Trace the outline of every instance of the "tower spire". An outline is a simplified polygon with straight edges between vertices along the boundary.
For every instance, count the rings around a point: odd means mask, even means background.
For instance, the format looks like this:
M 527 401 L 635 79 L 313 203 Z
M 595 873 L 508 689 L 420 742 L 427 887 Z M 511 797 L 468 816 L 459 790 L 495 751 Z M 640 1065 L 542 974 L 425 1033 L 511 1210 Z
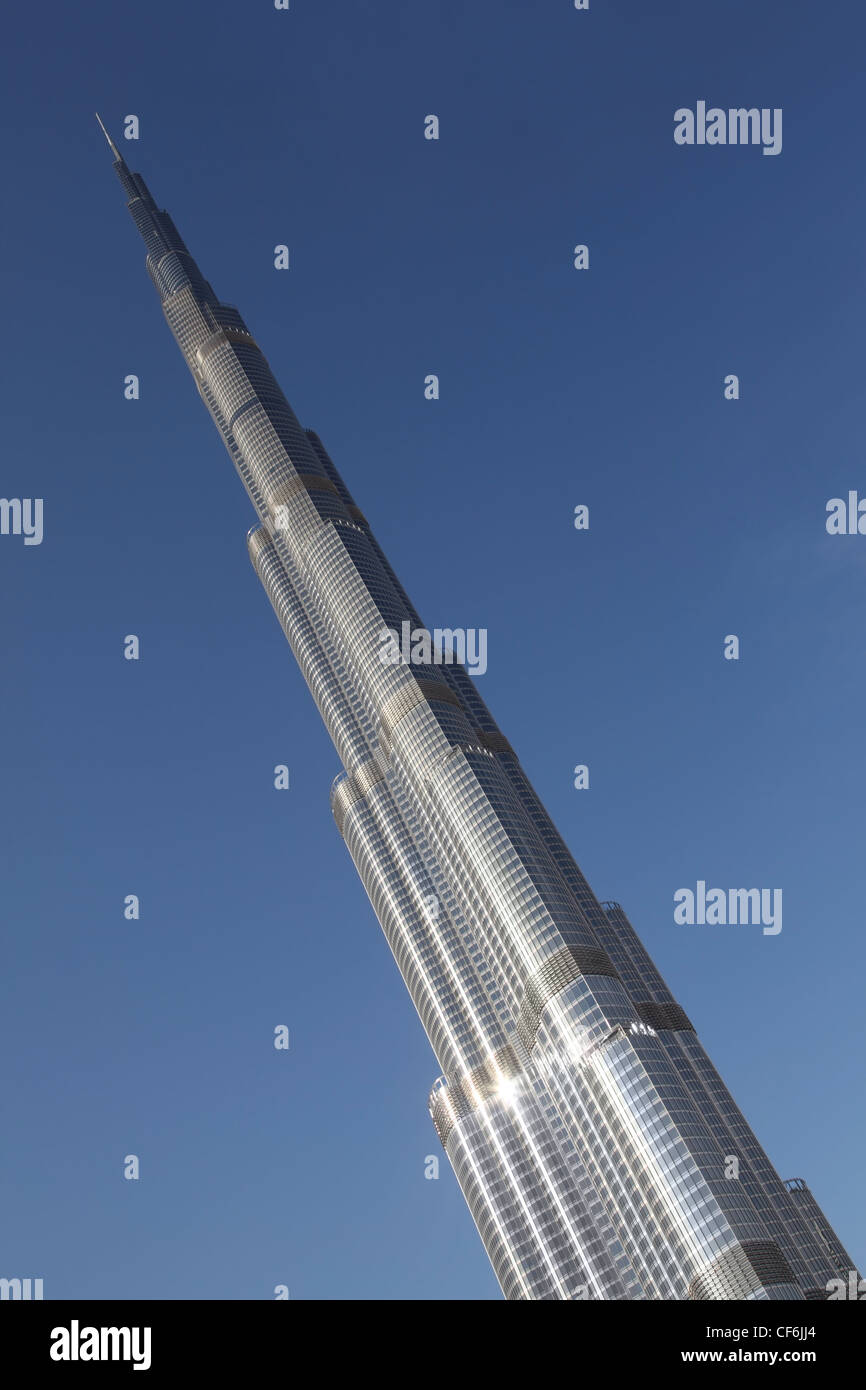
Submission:
M 105 137 L 114 155 L 116 160 L 122 160 L 122 156 L 110 136 L 97 111 L 96 118 Z

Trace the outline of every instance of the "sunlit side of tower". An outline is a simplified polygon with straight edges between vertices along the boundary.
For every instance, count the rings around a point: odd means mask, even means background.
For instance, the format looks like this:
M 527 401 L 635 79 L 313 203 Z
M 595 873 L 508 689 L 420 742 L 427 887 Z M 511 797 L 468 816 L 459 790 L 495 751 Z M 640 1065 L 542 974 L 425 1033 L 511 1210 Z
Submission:
M 430 1112 L 507 1299 L 796 1299 L 820 1297 L 845 1253 L 819 1209 L 787 1191 L 700 1045 L 691 1023 L 664 983 L 620 907 L 596 899 L 466 672 L 460 665 L 387 665 L 380 660 L 382 631 L 424 626 L 316 433 L 302 429 L 238 311 L 216 298 L 176 230 L 106 134 L 166 319 L 259 517 L 248 538 L 249 554 L 343 764 L 331 792 L 332 810 L 443 1073 L 430 1094 Z M 738 1179 L 729 1178 L 729 1156 L 738 1156 Z

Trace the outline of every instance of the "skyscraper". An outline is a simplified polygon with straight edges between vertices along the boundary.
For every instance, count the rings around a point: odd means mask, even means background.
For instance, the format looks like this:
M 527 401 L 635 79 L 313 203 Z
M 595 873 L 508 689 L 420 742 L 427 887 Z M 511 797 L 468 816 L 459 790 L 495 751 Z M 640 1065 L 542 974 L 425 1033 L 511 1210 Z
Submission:
M 782 1183 L 697 1039 L 693 1026 L 664 983 L 619 904 L 598 902 L 464 668 L 426 655 L 410 662 L 383 660 L 382 633 L 425 628 L 317 434 L 301 427 L 238 311 L 216 298 L 166 212 L 158 210 L 141 176 L 132 173 L 106 133 L 166 318 L 259 517 L 247 540 L 250 556 L 343 764 L 331 790 L 331 807 L 442 1070 L 429 1095 L 429 1110 L 507 1299 L 817 1299 L 850 1261 L 807 1188 Z

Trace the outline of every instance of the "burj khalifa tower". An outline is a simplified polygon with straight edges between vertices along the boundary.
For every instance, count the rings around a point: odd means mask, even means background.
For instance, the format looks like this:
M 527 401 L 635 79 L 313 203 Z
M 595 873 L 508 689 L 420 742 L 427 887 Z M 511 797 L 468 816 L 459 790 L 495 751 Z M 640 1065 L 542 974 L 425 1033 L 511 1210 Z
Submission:
M 445 660 L 383 662 L 382 632 L 425 628 L 317 433 L 302 428 L 239 311 L 216 297 L 166 211 L 161 211 L 103 128 L 167 323 L 249 496 L 258 521 L 248 535 L 248 552 L 335 747 L 342 769 L 331 787 L 331 808 L 439 1064 L 428 1107 L 505 1297 L 514 1300 L 796 1300 L 826 1298 L 828 1281 L 846 1277 L 852 1262 L 803 1181 L 782 1182 L 618 903 L 598 902 L 463 665 Z

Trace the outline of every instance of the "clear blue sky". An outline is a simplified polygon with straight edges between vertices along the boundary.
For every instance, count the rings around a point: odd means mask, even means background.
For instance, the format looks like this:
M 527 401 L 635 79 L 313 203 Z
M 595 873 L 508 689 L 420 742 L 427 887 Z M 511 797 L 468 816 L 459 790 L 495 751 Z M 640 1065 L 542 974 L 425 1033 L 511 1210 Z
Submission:
M 44 1277 L 46 1297 L 268 1298 L 284 1282 L 294 1298 L 495 1299 L 499 1292 L 447 1162 L 438 1182 L 424 1181 L 424 1156 L 440 1153 L 425 1107 L 437 1066 L 327 807 L 337 760 L 245 553 L 251 509 L 164 322 L 93 109 L 120 138 L 124 115 L 138 114 L 142 137 L 124 152 L 171 214 L 218 294 L 239 306 L 303 423 L 318 429 L 428 624 L 489 629 L 484 694 L 599 896 L 621 900 L 782 1175 L 805 1177 L 857 1260 L 866 1260 L 863 1201 L 865 537 L 828 537 L 826 500 L 865 487 L 862 16 L 853 2 L 593 0 L 588 14 L 569 4 L 293 0 L 288 14 L 264 1 L 70 5 L 53 2 L 7 16 L 3 83 L 5 424 L 0 496 L 45 498 L 44 544 L 3 535 L 2 1056 L 2 1276 Z M 673 111 L 700 101 L 784 109 L 784 151 L 675 146 Z M 784 930 L 675 926 L 672 894 L 696 883 L 784 889 Z M 124 634 L 140 635 L 142 660 L 122 660 Z M 291 246 L 292 270 L 273 270 L 274 244 Z M 722 660 L 725 634 L 740 635 L 741 661 Z M 123 920 L 125 894 L 141 895 L 141 921 Z M 590 271 L 571 268 L 575 243 L 590 245 Z M 288 763 L 292 790 L 273 790 L 272 768 Z M 589 533 L 572 528 L 575 504 L 591 506 Z M 141 1181 L 123 1181 L 125 1154 L 140 1156 Z M 123 400 L 125 374 L 141 376 L 141 400 Z M 574 764 L 590 765 L 590 790 L 572 789 Z M 441 400 L 424 401 L 423 378 L 440 374 Z M 271 1046 L 278 1023 L 292 1030 L 288 1055 Z M 741 400 L 722 399 L 728 372 L 741 376 Z M 441 118 L 439 143 L 422 139 L 428 112 Z

